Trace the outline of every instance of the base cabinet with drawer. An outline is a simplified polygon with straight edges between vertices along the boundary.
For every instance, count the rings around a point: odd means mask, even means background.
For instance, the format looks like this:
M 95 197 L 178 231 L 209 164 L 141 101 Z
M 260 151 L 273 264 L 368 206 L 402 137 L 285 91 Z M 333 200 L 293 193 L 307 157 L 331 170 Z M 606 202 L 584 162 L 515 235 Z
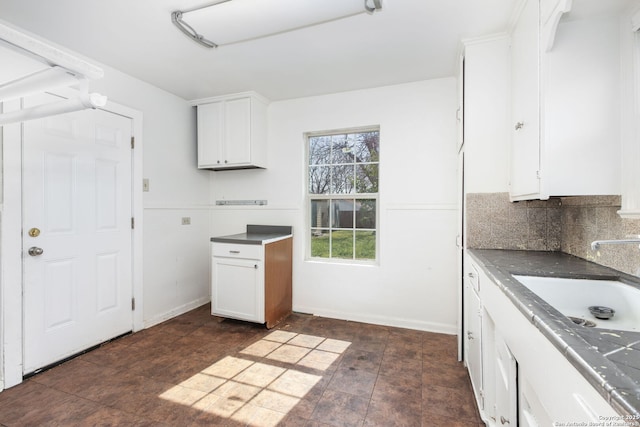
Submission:
M 272 328 L 292 312 L 292 237 L 280 240 L 262 245 L 212 242 L 211 277 L 211 311 L 212 315 L 266 324 L 267 328 Z

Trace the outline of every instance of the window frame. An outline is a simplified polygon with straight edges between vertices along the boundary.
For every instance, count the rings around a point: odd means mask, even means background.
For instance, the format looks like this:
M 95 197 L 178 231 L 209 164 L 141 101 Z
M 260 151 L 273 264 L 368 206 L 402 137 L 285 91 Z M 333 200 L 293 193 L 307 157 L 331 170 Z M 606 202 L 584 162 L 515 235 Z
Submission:
M 380 141 L 382 133 L 379 125 L 365 126 L 330 130 L 305 132 L 303 136 L 305 147 L 304 153 L 305 171 L 304 187 L 305 201 L 305 254 L 305 260 L 316 262 L 335 264 L 379 265 L 380 255 L 380 247 L 379 243 L 380 237 L 380 184 L 381 180 Z M 310 138 L 321 136 L 331 136 L 347 134 L 367 133 L 368 132 L 377 132 L 379 140 L 378 144 L 378 158 L 377 162 L 378 170 L 378 191 L 374 193 L 337 193 L 313 194 L 309 192 L 310 176 Z M 351 200 L 355 202 L 359 200 L 375 200 L 375 228 L 356 228 L 355 217 L 357 211 L 353 211 L 354 219 L 353 226 L 349 228 L 334 227 L 332 222 L 333 216 L 332 209 L 329 207 L 330 215 L 328 227 L 320 227 L 321 229 L 329 231 L 330 236 L 332 231 L 347 230 L 354 232 L 353 238 L 355 241 L 355 231 L 373 231 L 375 235 L 375 259 L 356 259 L 356 249 L 354 241 L 353 248 L 354 252 L 351 258 L 338 258 L 331 256 L 327 257 L 311 256 L 312 239 L 311 237 L 312 229 L 320 228 L 312 225 L 312 204 L 313 200 L 328 200 L 331 207 L 331 201 L 340 200 Z

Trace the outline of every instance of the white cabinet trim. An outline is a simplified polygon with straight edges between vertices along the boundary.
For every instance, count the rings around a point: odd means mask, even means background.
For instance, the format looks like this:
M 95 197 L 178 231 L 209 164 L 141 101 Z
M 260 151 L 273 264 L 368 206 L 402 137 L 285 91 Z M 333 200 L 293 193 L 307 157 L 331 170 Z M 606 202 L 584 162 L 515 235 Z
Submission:
M 555 5 L 548 14 L 547 16 L 541 16 L 541 46 L 544 52 L 549 52 L 552 50 L 555 40 L 558 25 L 563 15 L 571 10 L 572 4 L 572 0 L 557 0 Z

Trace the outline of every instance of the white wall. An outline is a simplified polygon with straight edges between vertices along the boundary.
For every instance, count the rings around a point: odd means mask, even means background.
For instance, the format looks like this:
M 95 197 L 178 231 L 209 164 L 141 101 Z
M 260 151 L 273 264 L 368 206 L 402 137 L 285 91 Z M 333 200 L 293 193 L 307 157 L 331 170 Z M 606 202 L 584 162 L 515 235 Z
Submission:
M 143 193 L 144 215 L 144 260 L 143 264 L 144 284 L 144 322 L 146 326 L 154 324 L 207 302 L 209 298 L 209 250 L 208 241 L 210 236 L 209 197 L 209 171 L 198 171 L 196 164 L 196 132 L 195 111 L 186 100 L 105 66 L 105 78 L 91 84 L 91 90 L 105 94 L 111 100 L 144 112 L 143 141 L 143 176 L 149 179 L 151 191 Z M 191 225 L 182 225 L 181 217 L 190 217 Z
M 294 225 L 294 310 L 332 317 L 449 333 L 456 333 L 456 133 L 455 112 L 457 107 L 455 78 L 446 78 L 387 87 L 276 102 L 269 105 L 268 169 L 215 172 L 211 177 L 212 199 L 267 199 L 269 205 L 260 207 L 215 207 L 212 214 L 212 236 L 242 232 L 247 223 Z M 380 196 L 380 264 L 375 266 L 313 262 L 304 260 L 307 245 L 305 197 L 305 132 L 356 127 L 379 124 L 381 137 Z

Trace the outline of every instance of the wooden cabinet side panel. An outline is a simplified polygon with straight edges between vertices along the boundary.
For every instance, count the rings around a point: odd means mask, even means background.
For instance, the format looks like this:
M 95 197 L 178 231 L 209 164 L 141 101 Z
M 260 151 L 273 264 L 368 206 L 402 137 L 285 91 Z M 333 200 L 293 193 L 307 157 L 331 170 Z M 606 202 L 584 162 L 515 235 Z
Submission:
M 271 328 L 287 317 L 292 311 L 292 237 L 265 245 L 265 319 L 267 328 Z

